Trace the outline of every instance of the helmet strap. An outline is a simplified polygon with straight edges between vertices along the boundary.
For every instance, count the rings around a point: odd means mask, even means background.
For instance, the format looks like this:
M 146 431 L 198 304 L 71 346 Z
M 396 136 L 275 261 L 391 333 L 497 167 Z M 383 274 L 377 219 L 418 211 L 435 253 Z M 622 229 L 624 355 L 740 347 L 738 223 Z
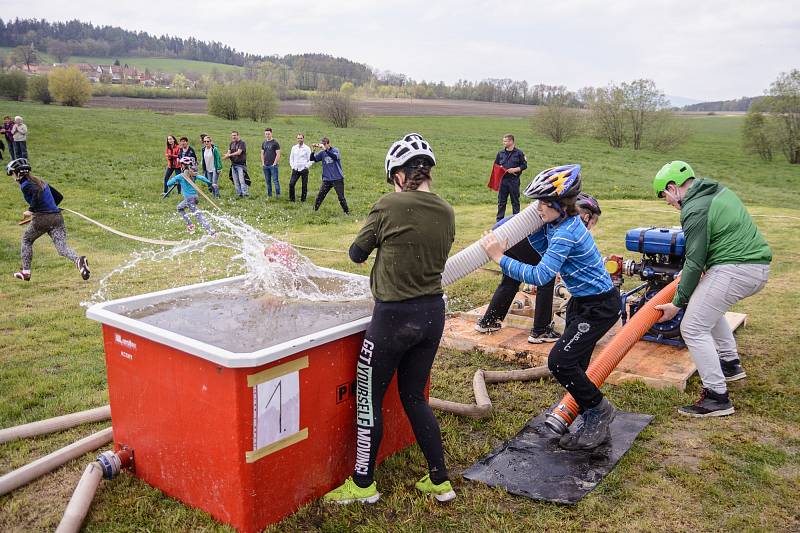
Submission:
M 560 202 L 556 199 L 551 200 L 551 207 L 559 211 L 560 215 L 558 219 L 555 222 L 556 225 L 563 221 L 566 217 L 566 212 Z

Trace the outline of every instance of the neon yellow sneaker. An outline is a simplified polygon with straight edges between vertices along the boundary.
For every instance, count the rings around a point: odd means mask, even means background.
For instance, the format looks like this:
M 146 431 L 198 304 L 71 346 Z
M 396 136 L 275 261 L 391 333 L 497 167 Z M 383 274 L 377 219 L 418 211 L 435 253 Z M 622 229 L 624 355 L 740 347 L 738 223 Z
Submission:
M 432 482 L 429 475 L 427 475 L 415 484 L 416 489 L 426 494 L 434 497 L 437 501 L 442 503 L 450 501 L 456 498 L 456 494 L 449 480 L 441 483 L 437 485 Z
M 348 477 L 342 485 L 332 490 L 324 495 L 323 500 L 327 503 L 347 504 L 355 502 L 369 503 L 370 504 L 377 502 L 380 497 L 375 481 L 369 487 L 363 488 L 359 487 L 353 480 L 352 477 Z

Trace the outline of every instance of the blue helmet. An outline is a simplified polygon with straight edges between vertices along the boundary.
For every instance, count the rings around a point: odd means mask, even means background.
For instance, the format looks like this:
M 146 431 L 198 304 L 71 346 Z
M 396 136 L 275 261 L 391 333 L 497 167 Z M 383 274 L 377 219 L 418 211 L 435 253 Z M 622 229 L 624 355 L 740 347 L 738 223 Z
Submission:
M 525 190 L 523 194 L 530 199 L 542 199 L 555 200 L 577 196 L 580 192 L 582 183 L 580 174 L 581 166 L 578 164 L 568 164 L 560 166 L 549 168 L 539 173 L 532 181 Z

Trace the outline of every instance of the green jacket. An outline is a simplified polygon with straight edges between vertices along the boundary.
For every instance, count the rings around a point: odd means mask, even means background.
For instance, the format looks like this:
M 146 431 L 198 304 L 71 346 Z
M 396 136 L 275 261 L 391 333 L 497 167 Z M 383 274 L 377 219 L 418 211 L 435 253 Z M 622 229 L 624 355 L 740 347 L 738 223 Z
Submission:
M 703 272 L 712 266 L 724 264 L 769 264 L 772 259 L 772 253 L 768 244 L 757 228 L 748 212 L 734 192 L 714 181 L 708 178 L 695 180 L 688 190 L 682 202 L 681 213 L 681 224 L 684 231 L 686 243 L 686 256 L 681 278 L 673 302 L 676 306 L 685 307 L 697 285 Z
M 214 169 L 219 173 L 222 169 L 222 161 L 221 156 L 217 147 L 215 144 L 212 144 L 212 152 L 214 159 Z M 207 167 L 204 156 L 204 148 L 201 148 L 199 157 L 202 163 L 203 173 L 207 175 L 209 169 L 205 168 Z

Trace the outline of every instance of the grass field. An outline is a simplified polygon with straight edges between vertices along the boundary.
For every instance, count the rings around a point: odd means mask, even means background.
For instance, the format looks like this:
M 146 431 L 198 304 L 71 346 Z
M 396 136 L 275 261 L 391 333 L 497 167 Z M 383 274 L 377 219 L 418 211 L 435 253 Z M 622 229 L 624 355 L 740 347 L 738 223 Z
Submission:
M 232 71 L 241 71 L 244 67 L 209 62 L 172 58 L 146 57 L 128 56 L 110 57 L 69 56 L 68 63 L 79 63 L 83 62 L 95 64 L 109 65 L 118 59 L 121 65 L 127 64 L 131 67 L 136 67 L 141 70 L 148 69 L 155 71 L 168 73 L 193 72 L 200 74 L 209 74 L 215 69 L 221 73 Z M 44 52 L 39 52 L 40 63 L 47 64 L 53 64 L 56 59 Z M 0 47 L 0 54 L 8 53 L 14 47 Z
M 309 117 L 278 117 L 269 123 L 287 153 L 295 133 L 303 130 L 309 143 L 326 134 L 341 149 L 352 218 L 345 217 L 330 194 L 320 212 L 282 200 L 267 203 L 256 155 L 264 124 L 194 115 L 161 115 L 143 111 L 79 109 L 0 101 L 0 113 L 24 116 L 30 128 L 29 152 L 36 173 L 56 185 L 66 198 L 63 205 L 129 233 L 155 238 L 184 238 L 184 224 L 174 212 L 175 198 L 160 202 L 164 135 L 188 135 L 194 146 L 201 130 L 226 145 L 231 127 L 237 128 L 249 145 L 254 198 L 236 203 L 226 179 L 221 207 L 265 231 L 300 245 L 346 250 L 373 202 L 387 190 L 382 170 L 385 149 L 401 134 L 418 130 L 432 142 L 437 154 L 434 188 L 457 209 L 456 251 L 474 241 L 494 221 L 494 197 L 484 184 L 503 132 L 514 132 L 532 170 L 573 160 L 584 164 L 585 189 L 601 198 L 604 215 L 595 235 L 602 252 L 624 254 L 624 231 L 640 225 L 677 224 L 678 214 L 652 198 L 651 178 L 664 162 L 678 157 L 691 162 L 698 173 L 720 179 L 743 197 L 774 250 L 772 278 L 763 292 L 735 307 L 751 317 L 737 338 L 749 378 L 731 387 L 737 415 L 721 420 L 684 420 L 674 409 L 695 399 L 700 387 L 695 377 L 686 391 L 656 391 L 635 383 L 605 389 L 613 402 L 622 408 L 656 416 L 615 470 L 587 499 L 572 507 L 530 501 L 465 481 L 457 474 L 521 428 L 528 419 L 562 396 L 558 386 L 548 382 L 493 385 L 489 391 L 498 412 L 482 422 L 439 414 L 447 457 L 459 497 L 453 505 L 436 508 L 415 495 L 412 484 L 425 473 L 423 458 L 417 446 L 390 459 L 378 469 L 378 484 L 384 496 L 375 507 L 329 508 L 314 502 L 272 529 L 276 531 L 525 531 L 537 530 L 682 531 L 788 531 L 800 529 L 800 515 L 795 501 L 800 487 L 800 360 L 796 357 L 800 317 L 800 213 L 791 194 L 800 190 L 800 171 L 779 160 L 768 164 L 739 154 L 739 117 L 681 118 L 692 137 L 684 147 L 667 154 L 614 149 L 586 137 L 560 147 L 532 135 L 525 120 L 442 117 L 371 118 L 355 129 L 334 130 Z M 19 217 L 26 205 L 9 177 L 0 196 L 0 332 L 0 428 L 98 406 L 107 402 L 103 349 L 99 324 L 86 319 L 79 302 L 88 300 L 98 287 L 98 280 L 137 250 L 147 249 L 65 214 L 72 246 L 90 257 L 94 277 L 82 283 L 73 266 L 59 257 L 45 237 L 36 244 L 31 283 L 15 282 L 10 274 L 19 268 Z M 101 485 L 87 521 L 87 531 L 230 531 L 201 512 L 187 507 L 128 475 Z M 55 527 L 85 464 L 95 455 L 90 454 L 0 499 L 0 531 L 46 531 Z M 177 265 L 145 264 L 134 274 L 110 279 L 109 296 L 118 297 L 237 273 L 224 252 L 210 254 L 186 257 Z M 441 351 L 432 374 L 432 395 L 458 401 L 471 401 L 471 376 L 477 368 L 505 369 L 510 366 L 482 354 Z M 86 426 L 67 432 L 0 445 L 0 472 L 5 473 L 96 430 Z M 490 273 L 477 273 L 447 289 L 452 310 L 467 309 L 487 301 L 497 281 Z M 367 268 L 349 263 L 344 254 L 308 252 L 318 265 L 366 274 Z M 319 169 L 311 170 L 311 200 L 319 184 Z M 289 171 L 285 158 L 279 171 L 285 188 Z M 183 277 L 188 268 L 196 278 Z

